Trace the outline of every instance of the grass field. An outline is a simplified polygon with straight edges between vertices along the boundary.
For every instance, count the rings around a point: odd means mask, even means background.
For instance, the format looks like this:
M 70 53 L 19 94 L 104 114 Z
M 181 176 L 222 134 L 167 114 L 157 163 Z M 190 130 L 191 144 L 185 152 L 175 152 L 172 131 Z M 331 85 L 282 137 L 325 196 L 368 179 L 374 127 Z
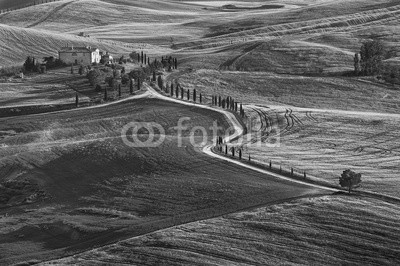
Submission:
M 321 197 L 297 200 L 224 216 L 219 218 L 201 221 L 159 231 L 143 236 L 130 239 L 78 255 L 47 263 L 42 265 L 85 265 L 114 263 L 150 265 L 159 264 L 186 265 L 191 264 L 214 265 L 278 265 L 286 264 L 339 265 L 343 264 L 362 265 L 391 265 L 400 263 L 399 256 L 399 206 L 364 198 L 336 196 Z

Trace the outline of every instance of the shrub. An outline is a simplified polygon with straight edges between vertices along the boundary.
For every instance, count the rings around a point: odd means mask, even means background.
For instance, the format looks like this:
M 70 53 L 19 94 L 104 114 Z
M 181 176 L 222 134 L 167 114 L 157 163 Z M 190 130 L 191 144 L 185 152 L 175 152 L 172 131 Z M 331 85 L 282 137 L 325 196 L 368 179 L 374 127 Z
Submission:
M 47 69 L 51 69 L 59 67 L 64 67 L 68 65 L 61 60 L 52 56 L 49 57 L 44 57 L 43 60 L 45 64 Z
M 92 69 L 94 70 L 89 71 L 86 76 L 88 78 L 89 82 L 92 86 L 102 83 L 104 80 L 104 75 L 101 71 L 97 69 Z
M 383 80 L 387 82 L 392 84 L 392 85 L 396 84 L 400 84 L 400 66 L 387 66 L 383 69 L 383 73 L 382 76 Z
M 134 51 L 130 53 L 129 56 L 132 60 L 135 60 L 137 58 L 138 54 L 139 53 L 137 53 Z
M 125 85 L 129 83 L 128 82 L 130 81 L 130 78 L 128 74 L 123 74 L 121 78 L 121 83 Z
M 22 71 L 23 73 L 23 68 L 21 67 L 14 66 L 10 67 L 6 67 L 0 68 L 0 77 L 10 77 L 19 75 Z
M 102 88 L 100 84 L 96 84 L 95 91 L 97 92 L 101 92 Z
M 106 76 L 105 81 L 109 86 L 111 88 L 115 88 L 117 84 L 117 80 L 113 77 L 107 77 Z

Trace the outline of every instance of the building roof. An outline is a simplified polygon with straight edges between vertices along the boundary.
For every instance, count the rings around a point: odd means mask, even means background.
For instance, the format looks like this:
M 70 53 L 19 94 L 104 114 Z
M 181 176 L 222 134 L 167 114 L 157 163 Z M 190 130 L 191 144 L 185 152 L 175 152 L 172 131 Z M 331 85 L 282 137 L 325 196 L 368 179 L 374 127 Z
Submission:
M 97 50 L 97 48 L 89 47 L 91 46 L 83 47 L 79 47 L 69 46 L 67 47 L 63 47 L 58 51 L 61 52 L 79 52 L 83 53 L 86 52 L 88 53 L 93 52 Z

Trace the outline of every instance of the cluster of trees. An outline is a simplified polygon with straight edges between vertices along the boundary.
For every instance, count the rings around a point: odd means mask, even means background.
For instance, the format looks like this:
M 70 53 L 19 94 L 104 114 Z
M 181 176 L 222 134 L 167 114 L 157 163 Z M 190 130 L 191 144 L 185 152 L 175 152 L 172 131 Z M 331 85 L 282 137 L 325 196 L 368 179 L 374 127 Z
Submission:
M 44 73 L 47 71 L 45 70 L 66 66 L 66 64 L 61 60 L 52 56 L 46 57 L 43 58 L 43 62 L 41 63 L 34 57 L 28 56 L 25 61 L 23 65 L 23 72 L 33 72 Z
M 245 115 L 243 107 L 241 103 L 240 104 L 231 97 L 229 96 L 225 98 L 220 96 L 213 95 L 212 98 L 212 105 L 214 105 L 222 108 L 231 110 L 232 111 L 239 112 L 242 117 Z
M 177 58 L 174 58 L 170 56 L 168 57 L 162 57 L 161 62 L 162 65 L 164 69 L 168 69 L 168 71 L 171 71 L 173 69 L 177 69 L 178 67 L 178 62 Z
M 52 57 L 54 56 L 48 56 L 50 57 L 45 57 L 43 58 L 43 62 L 47 69 L 51 69 L 60 67 L 64 67 L 68 65 L 61 60 L 57 58 Z
M 139 53 L 135 52 L 130 53 L 129 55 L 132 61 L 133 60 L 137 60 L 137 62 L 143 65 L 144 64 L 150 64 L 150 57 L 149 57 L 142 51 Z
M 380 72 L 382 64 L 382 60 L 384 59 L 385 51 L 384 47 L 381 41 L 377 40 L 368 41 L 363 43 L 360 49 L 360 52 L 355 54 L 354 59 L 354 64 L 355 74 L 372 75 L 378 74 Z
M 23 65 L 23 69 L 27 72 L 38 72 L 40 68 L 40 65 L 35 57 L 28 56 L 25 61 Z
M 385 47 L 381 41 L 377 40 L 372 40 L 363 43 L 360 49 L 360 52 L 355 54 L 354 59 L 354 71 L 356 75 L 367 75 L 365 76 L 379 75 L 378 78 L 382 78 L 383 80 L 392 84 L 400 84 L 400 66 L 385 64 L 383 64 L 383 60 L 390 57 L 390 52 L 386 51 Z
M 137 62 L 143 65 L 146 65 L 151 66 L 152 69 L 163 69 L 161 68 L 168 69 L 166 70 L 170 71 L 173 69 L 177 69 L 178 67 L 178 62 L 177 58 L 174 58 L 171 56 L 166 57 L 162 56 L 161 61 L 156 60 L 158 59 L 150 60 L 149 56 L 142 51 L 139 53 L 135 52 L 130 53 L 129 56 L 132 60 L 137 60 Z

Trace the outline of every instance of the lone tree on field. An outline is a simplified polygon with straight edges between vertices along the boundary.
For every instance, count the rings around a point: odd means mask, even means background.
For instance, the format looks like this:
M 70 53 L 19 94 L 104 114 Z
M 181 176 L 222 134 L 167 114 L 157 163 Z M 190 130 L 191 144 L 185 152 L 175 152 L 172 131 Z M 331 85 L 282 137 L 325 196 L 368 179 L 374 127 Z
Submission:
M 379 72 L 384 55 L 384 48 L 383 43 L 377 40 L 372 40 L 374 41 L 368 41 L 364 43 L 361 47 L 360 51 L 361 61 L 360 61 L 363 74 L 368 75 L 373 75 Z
M 342 188 L 343 187 L 347 187 L 349 191 L 350 194 L 353 187 L 358 187 L 361 182 L 361 175 L 360 173 L 356 173 L 353 171 L 349 169 L 348 169 L 344 171 L 343 172 L 339 178 L 339 182 Z

